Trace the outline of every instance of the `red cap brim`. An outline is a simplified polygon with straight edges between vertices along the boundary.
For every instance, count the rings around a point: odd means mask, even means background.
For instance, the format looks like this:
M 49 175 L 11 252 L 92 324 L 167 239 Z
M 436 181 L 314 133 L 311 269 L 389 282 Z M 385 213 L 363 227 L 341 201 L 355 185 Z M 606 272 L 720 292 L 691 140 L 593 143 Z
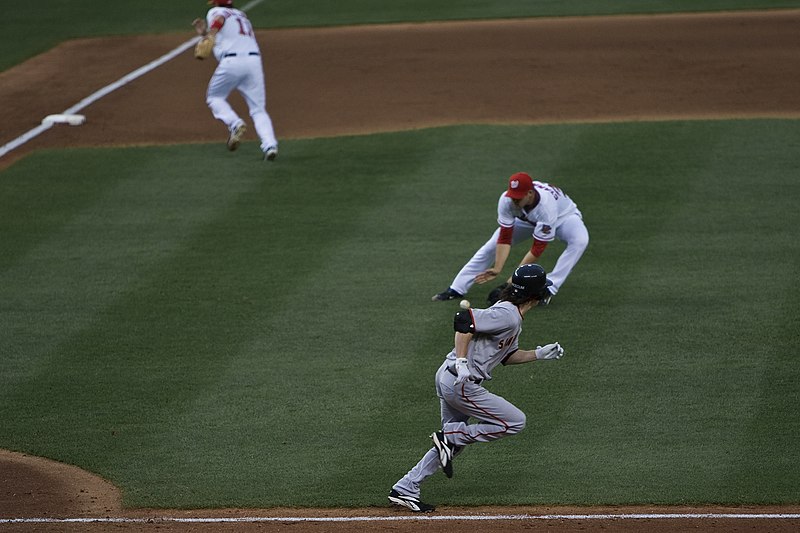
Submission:
M 511 189 L 513 190 L 508 190 L 505 195 L 510 198 L 515 199 L 520 199 L 524 198 L 527 194 L 529 190 Z

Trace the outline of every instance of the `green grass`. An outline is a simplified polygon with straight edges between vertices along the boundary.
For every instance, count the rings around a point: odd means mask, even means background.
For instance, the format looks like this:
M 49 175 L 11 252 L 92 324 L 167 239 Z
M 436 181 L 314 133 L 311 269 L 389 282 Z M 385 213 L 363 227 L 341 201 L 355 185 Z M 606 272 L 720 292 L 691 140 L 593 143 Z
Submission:
M 41 151 L 0 173 L 0 354 L 0 446 L 75 464 L 104 476 L 124 489 L 125 505 L 154 507 L 360 506 L 385 504 L 385 492 L 429 447 L 428 433 L 439 424 L 432 375 L 451 346 L 454 305 L 430 302 L 494 228 L 496 200 L 509 173 L 522 169 L 557 183 L 580 204 L 591 236 L 590 247 L 551 307 L 529 314 L 522 340 L 524 347 L 558 339 L 568 352 L 561 361 L 498 370 L 490 387 L 528 412 L 529 427 L 515 438 L 469 448 L 458 460 L 453 481 L 437 475 L 425 486 L 425 498 L 444 504 L 796 503 L 800 474 L 798 371 L 797 201 L 800 124 L 796 121 L 759 120 L 519 127 L 457 127 L 370 136 L 282 142 L 279 162 L 264 166 L 254 142 L 232 155 L 219 146 Z M 491 287 L 478 287 L 469 297 L 478 306 Z M 560 248 L 555 244 L 542 259 L 550 269 Z M 524 255 L 520 246 L 509 263 Z
M 248 11 L 251 19 L 258 28 L 296 27 L 451 20 L 559 16 L 645 14 L 730 10 L 800 8 L 800 0 L 666 0 L 644 2 L 640 0 L 619 0 L 599 2 L 595 0 L 572 0 L 565 2 L 558 0 L 511 0 L 497 1 L 475 0 L 450 0 L 435 2 L 427 0 L 397 0 L 377 3 L 373 0 L 315 0 L 311 1 L 283 0 L 267 0 Z M 34 2 L 19 2 L 6 14 L 0 41 L 0 72 L 63 41 L 74 38 L 147 33 L 186 32 L 188 40 L 193 34 L 189 24 L 192 19 L 205 13 L 206 5 L 202 0 L 171 0 L 155 4 L 139 0 L 115 0 L 111 2 L 76 2 L 60 0 L 38 0 Z M 246 8 L 248 2 L 240 0 L 235 5 Z

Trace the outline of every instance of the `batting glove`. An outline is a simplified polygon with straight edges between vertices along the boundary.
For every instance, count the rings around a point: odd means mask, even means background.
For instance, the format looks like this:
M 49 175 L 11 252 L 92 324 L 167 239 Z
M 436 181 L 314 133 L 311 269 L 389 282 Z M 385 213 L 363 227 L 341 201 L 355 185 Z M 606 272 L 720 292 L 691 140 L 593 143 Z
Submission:
M 470 373 L 468 366 L 468 362 L 466 358 L 456 358 L 455 368 L 457 372 L 457 376 L 454 384 L 460 384 L 469 379 Z
M 537 360 L 543 360 L 560 359 L 564 353 L 563 349 L 558 342 L 542 346 L 538 346 L 535 350 Z

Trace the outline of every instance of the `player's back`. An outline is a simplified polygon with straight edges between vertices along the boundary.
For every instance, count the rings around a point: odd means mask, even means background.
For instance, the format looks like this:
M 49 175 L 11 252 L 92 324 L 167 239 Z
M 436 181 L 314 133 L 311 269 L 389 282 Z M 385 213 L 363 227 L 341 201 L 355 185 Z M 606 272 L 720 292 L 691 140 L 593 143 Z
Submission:
M 554 205 L 557 218 L 576 212 L 577 207 L 573 200 L 568 197 L 559 187 L 544 182 L 534 181 L 534 187 L 540 196 L 540 203 L 545 204 Z
M 218 32 L 216 38 L 215 53 L 218 59 L 234 54 L 246 56 L 250 54 L 258 53 L 259 49 L 251 23 L 245 14 L 238 9 L 217 7 L 208 11 L 208 22 L 210 26 L 214 19 L 219 16 L 223 17 L 225 21 L 223 26 Z

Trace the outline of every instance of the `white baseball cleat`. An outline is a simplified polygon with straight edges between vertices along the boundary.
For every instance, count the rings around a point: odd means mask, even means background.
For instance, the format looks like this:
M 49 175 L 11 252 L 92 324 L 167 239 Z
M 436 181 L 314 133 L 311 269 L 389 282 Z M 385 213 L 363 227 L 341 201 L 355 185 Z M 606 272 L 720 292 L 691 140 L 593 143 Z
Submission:
M 275 160 L 278 154 L 278 150 L 277 146 L 269 146 L 264 152 L 264 157 L 265 161 L 270 161 L 270 162 Z
M 239 123 L 231 132 L 229 138 L 227 142 L 227 147 L 229 151 L 234 151 L 238 148 L 239 144 L 247 129 L 246 125 L 243 123 Z
M 435 506 L 421 502 L 418 498 L 401 494 L 397 490 L 392 490 L 388 497 L 389 501 L 397 505 L 405 507 L 414 512 L 422 513 L 435 511 Z

